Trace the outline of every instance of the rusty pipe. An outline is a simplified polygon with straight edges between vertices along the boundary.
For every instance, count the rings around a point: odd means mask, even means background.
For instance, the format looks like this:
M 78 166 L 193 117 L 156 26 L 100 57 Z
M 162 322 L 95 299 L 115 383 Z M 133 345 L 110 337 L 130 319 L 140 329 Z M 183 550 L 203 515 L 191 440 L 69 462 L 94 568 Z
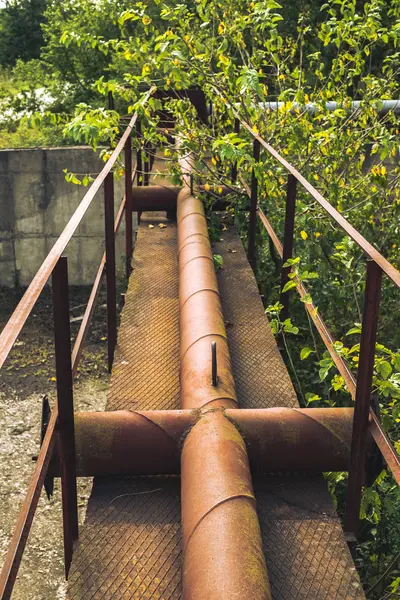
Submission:
M 177 205 L 177 197 L 181 188 L 172 186 L 151 185 L 153 186 L 134 186 L 132 195 L 133 199 L 132 209 L 135 211 L 166 211 L 171 212 L 176 211 Z M 225 186 L 222 186 L 216 190 L 213 190 L 212 193 L 215 199 L 212 205 L 212 210 L 221 211 L 225 210 L 232 204 L 223 199 L 233 191 Z M 205 185 L 198 186 L 200 191 L 207 191 Z
M 77 464 L 77 475 L 83 477 L 87 476 L 164 474 L 171 475 L 180 473 L 181 446 L 188 433 L 198 420 L 206 418 L 209 413 L 194 410 L 154 411 L 132 411 L 124 410 L 112 412 L 84 412 L 75 414 L 75 437 Z M 252 472 L 263 473 L 290 471 L 297 471 L 314 473 L 326 471 L 347 471 L 351 442 L 353 409 L 347 408 L 295 409 L 285 408 L 255 409 L 229 409 L 224 411 L 225 416 L 241 434 L 245 442 Z M 51 465 L 51 475 L 59 476 L 61 470 L 56 458 Z
M 202 202 L 191 195 L 189 188 L 183 188 L 178 196 L 177 216 L 178 228 L 180 323 L 181 375 L 181 408 L 223 407 L 228 408 L 237 406 L 237 402 L 226 333 L 213 260 L 206 219 Z M 216 341 L 218 372 L 218 381 L 216 386 L 211 385 L 212 360 L 211 343 Z
M 270 599 L 271 595 L 262 542 L 245 443 L 237 428 L 224 414 L 223 408 L 236 408 L 237 401 L 227 339 L 205 215 L 202 202 L 190 194 L 189 181 L 190 158 L 182 163 L 184 186 L 177 198 L 181 372 L 181 408 L 201 409 L 201 416 L 188 433 L 183 446 L 181 458 L 181 483 L 183 550 L 182 580 L 184 600 Z M 218 371 L 213 382 L 212 367 L 218 364 Z
M 237 429 L 219 410 L 210 410 L 194 426 L 187 437 L 182 451 L 181 472 L 183 555 L 182 577 L 183 587 L 184 600 L 206 600 L 242 599 L 263 600 L 271 597 L 265 560 L 262 548 L 260 530 L 247 455 L 244 441 Z

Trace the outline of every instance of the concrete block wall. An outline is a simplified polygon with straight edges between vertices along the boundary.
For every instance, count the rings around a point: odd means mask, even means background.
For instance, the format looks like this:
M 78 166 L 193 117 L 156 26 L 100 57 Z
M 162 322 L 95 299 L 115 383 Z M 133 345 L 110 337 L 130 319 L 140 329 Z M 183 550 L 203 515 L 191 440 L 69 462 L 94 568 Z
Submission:
M 12 150 L 0 150 L 0 285 L 11 287 L 28 285 L 85 194 L 88 188 L 65 182 L 64 169 L 79 174 L 91 174 L 95 177 L 105 163 L 88 147 L 53 148 Z M 69 280 L 72 285 L 92 285 L 104 248 L 104 201 L 101 189 L 93 201 L 65 252 L 69 265 Z M 117 272 L 122 273 L 124 268 L 124 226 L 122 223 L 116 243 Z M 124 192 L 124 179 L 115 179 L 115 211 L 117 211 Z

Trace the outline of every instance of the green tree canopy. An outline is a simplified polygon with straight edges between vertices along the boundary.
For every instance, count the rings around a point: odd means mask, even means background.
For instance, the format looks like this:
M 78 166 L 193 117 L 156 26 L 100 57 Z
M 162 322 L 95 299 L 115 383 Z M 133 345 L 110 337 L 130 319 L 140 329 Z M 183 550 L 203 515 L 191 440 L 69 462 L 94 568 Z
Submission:
M 25 61 L 35 58 L 39 58 L 41 49 L 43 42 L 43 35 L 41 26 L 44 21 L 44 12 L 47 4 L 46 0 L 6 0 L 4 8 L 0 9 L 0 65 L 7 67 L 11 67 L 15 65 L 17 60 L 21 59 Z

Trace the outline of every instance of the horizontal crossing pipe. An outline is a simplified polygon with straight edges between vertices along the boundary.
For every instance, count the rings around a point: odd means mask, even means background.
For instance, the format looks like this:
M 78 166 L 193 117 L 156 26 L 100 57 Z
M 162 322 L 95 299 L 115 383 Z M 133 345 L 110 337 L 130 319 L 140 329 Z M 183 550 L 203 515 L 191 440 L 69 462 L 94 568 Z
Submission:
M 133 211 L 165 211 L 172 212 L 177 210 L 177 197 L 181 188 L 170 186 L 161 186 L 154 185 L 150 186 L 133 186 L 133 198 L 132 205 Z M 221 186 L 216 190 L 210 191 L 215 199 L 213 206 L 213 210 L 225 210 L 229 204 L 223 198 L 233 191 L 225 186 Z M 205 185 L 198 186 L 198 191 L 207 191 Z
M 111 412 L 84 412 L 75 414 L 75 435 L 77 470 L 77 476 L 144 475 L 179 474 L 182 442 L 188 435 L 190 431 L 200 420 L 209 418 L 209 411 L 183 410 L 161 411 L 122 411 Z M 268 409 L 222 409 L 225 416 L 241 434 L 245 442 L 252 472 L 263 473 L 294 471 L 313 473 L 327 471 L 347 471 L 351 444 L 353 412 L 352 408 L 322 408 L 306 409 L 272 408 Z M 60 476 L 59 464 L 56 457 L 51 466 L 51 475 Z

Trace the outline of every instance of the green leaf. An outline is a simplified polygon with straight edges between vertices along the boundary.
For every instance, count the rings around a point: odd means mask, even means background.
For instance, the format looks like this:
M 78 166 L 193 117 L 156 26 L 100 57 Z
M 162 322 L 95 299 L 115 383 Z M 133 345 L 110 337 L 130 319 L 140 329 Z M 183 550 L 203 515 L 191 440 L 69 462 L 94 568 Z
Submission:
M 313 301 L 310 293 L 307 293 L 306 295 L 300 298 L 301 302 L 308 304 L 312 304 Z
M 300 358 L 301 360 L 305 360 L 310 354 L 314 352 L 315 351 L 311 348 L 306 346 L 302 348 L 300 354 Z
M 285 285 L 283 289 L 282 288 L 282 293 L 283 293 L 290 290 L 291 289 L 296 287 L 296 283 L 293 281 L 288 281 Z
M 279 301 L 274 304 L 275 305 L 270 305 L 265 309 L 265 313 L 268 314 L 274 314 L 278 313 L 282 310 L 283 306 Z
M 380 362 L 376 364 L 376 369 L 383 379 L 386 380 L 388 379 L 392 372 L 392 367 L 388 361 L 380 361 Z
M 291 321 L 291 319 L 286 319 L 283 323 L 283 331 L 286 333 L 293 333 L 291 334 L 296 335 L 300 332 L 299 331 L 298 327 L 294 326 Z
M 343 377 L 337 374 L 332 378 L 331 384 L 334 391 L 337 391 L 343 389 L 345 383 Z
M 217 271 L 223 267 L 223 258 L 221 255 L 217 254 L 213 254 L 213 258 L 214 266 L 216 270 Z
M 361 334 L 361 328 L 360 326 L 356 326 L 347 331 L 346 336 L 348 335 Z
M 321 398 L 319 395 L 310 393 L 308 393 L 307 392 L 306 397 L 307 404 L 321 400 Z
M 281 266 L 286 267 L 287 267 L 295 265 L 299 263 L 300 263 L 301 258 L 299 257 L 295 257 L 297 258 L 293 258 L 289 259 Z
M 272 319 L 270 322 L 270 324 L 272 331 L 274 335 L 277 335 L 279 331 L 279 321 L 276 319 Z
M 329 372 L 330 368 L 330 366 L 328 367 L 324 367 L 319 370 L 319 376 L 321 381 L 324 381 L 326 378 Z

